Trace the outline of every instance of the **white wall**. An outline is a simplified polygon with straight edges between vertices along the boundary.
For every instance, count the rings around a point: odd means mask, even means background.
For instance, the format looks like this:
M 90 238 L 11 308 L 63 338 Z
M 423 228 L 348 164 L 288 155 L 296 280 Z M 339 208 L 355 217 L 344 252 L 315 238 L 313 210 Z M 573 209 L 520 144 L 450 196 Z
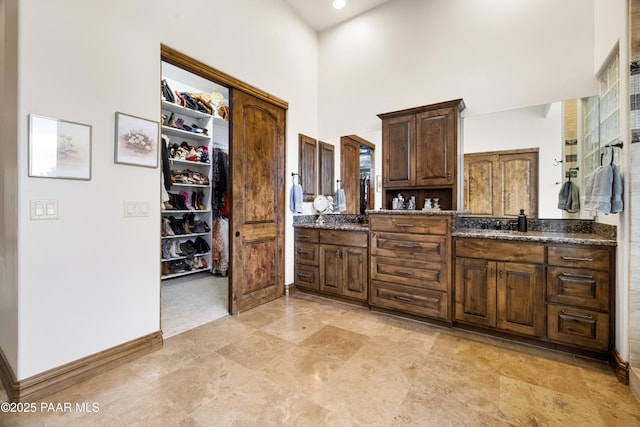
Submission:
M 629 185 L 631 169 L 629 111 L 629 89 L 628 85 L 629 77 L 629 28 L 627 6 L 627 0 L 595 0 L 594 5 L 595 14 L 594 31 L 595 35 L 594 46 L 594 73 L 599 73 L 606 64 L 610 55 L 615 52 L 619 52 L 619 74 L 620 78 L 619 91 L 620 110 L 619 114 L 620 138 L 624 143 L 620 164 L 624 185 L 623 201 L 630 201 Z M 624 360 L 629 361 L 629 312 L 630 222 L 631 211 L 628 204 L 622 213 L 615 215 L 597 215 L 596 220 L 604 223 L 616 225 L 618 236 L 616 276 L 616 334 L 615 338 L 616 348 Z
M 160 44 L 165 44 L 288 102 L 286 171 L 297 170 L 297 133 L 317 134 L 317 37 L 279 0 L 193 0 L 177 3 L 166 0 L 114 0 L 107 2 L 27 0 L 19 2 L 19 87 L 18 158 L 20 197 L 16 212 L 19 241 L 17 362 L 10 360 L 19 380 L 153 332 L 160 329 L 160 170 L 114 164 L 114 112 L 119 111 L 154 120 L 159 119 Z M 93 126 L 92 181 L 53 180 L 27 177 L 27 115 L 31 113 L 85 123 Z M 35 199 L 58 199 L 59 221 L 29 221 L 29 201 Z M 148 201 L 151 215 L 146 218 L 123 218 L 123 201 Z M 287 236 L 286 259 L 293 259 L 291 215 L 286 215 Z M 0 346 L 13 355 L 16 342 L 9 332 L 0 335 Z M 287 262 L 285 283 L 293 282 L 293 263 Z M 3 308 L 2 318 L 15 311 L 16 307 Z
M 544 105 L 493 113 L 482 114 L 464 118 L 464 152 L 469 153 L 527 148 L 539 148 L 539 180 L 538 191 L 539 197 L 538 218 L 562 218 L 562 211 L 557 208 L 558 194 L 561 185 L 556 182 L 564 182 L 562 175 L 562 166 L 553 166 L 554 159 L 562 160 L 562 106 L 560 102 L 555 102 L 549 107 Z
M 11 83 L 16 81 L 18 76 L 17 57 L 17 45 L 8 41 L 17 39 L 17 0 L 0 0 L 0 68 L 0 149 L 2 153 L 0 159 L 0 347 L 10 365 L 16 366 L 18 355 L 18 320 L 17 303 L 18 299 L 17 256 L 17 219 L 15 213 L 18 199 L 17 170 L 17 117 L 16 113 L 18 100 L 17 86 Z
M 593 0 L 481 0 L 395 0 L 321 34 L 319 48 L 319 94 L 320 110 L 319 133 L 321 138 L 380 130 L 380 122 L 375 114 L 463 97 L 467 106 L 467 116 L 581 97 L 597 93 L 597 85 L 593 73 L 594 17 Z

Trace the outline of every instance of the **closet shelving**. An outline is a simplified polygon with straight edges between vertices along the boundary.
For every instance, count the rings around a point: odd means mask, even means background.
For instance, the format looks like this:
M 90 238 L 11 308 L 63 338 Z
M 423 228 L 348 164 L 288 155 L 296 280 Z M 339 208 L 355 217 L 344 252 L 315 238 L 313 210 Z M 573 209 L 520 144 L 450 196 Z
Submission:
M 205 271 L 216 274 L 215 264 L 219 259 L 219 253 L 214 251 L 214 227 L 218 213 L 213 211 L 212 204 L 214 197 L 212 162 L 214 162 L 214 149 L 223 147 L 228 150 L 229 142 L 229 122 L 220 117 L 215 109 L 213 115 L 186 107 L 163 99 L 161 103 L 162 115 L 166 117 L 161 128 L 163 137 L 167 142 L 169 154 L 169 166 L 173 175 L 182 172 L 190 176 L 195 173 L 206 179 L 206 183 L 172 182 L 168 194 L 179 194 L 185 192 L 191 197 L 194 193 L 202 192 L 198 200 L 204 209 L 198 209 L 197 201 L 190 200 L 190 205 L 195 209 L 165 209 L 163 204 L 162 214 L 163 224 L 161 259 L 162 269 L 162 280 L 198 273 Z M 204 80 L 185 71 L 163 62 L 162 79 L 166 80 L 173 91 L 210 94 L 217 92 L 224 96 L 224 105 L 228 105 L 228 89 Z M 169 148 L 185 144 L 198 150 L 198 147 L 206 148 L 207 157 L 206 161 L 196 161 L 173 157 Z M 168 236 L 164 229 L 165 220 L 170 218 L 179 223 L 183 219 L 206 224 L 206 230 L 202 230 L 202 225 L 196 230 L 186 230 L 192 233 L 177 233 Z M 205 239 L 207 251 L 199 251 L 188 255 L 166 250 L 170 245 L 180 245 L 190 241 L 194 243 L 197 239 Z M 191 127 L 196 126 L 206 132 L 199 133 L 170 126 L 168 118 L 172 115 L 175 121 L 182 119 L 182 124 Z M 188 261 L 195 266 L 191 270 L 174 270 L 170 266 L 179 266 L 181 260 Z

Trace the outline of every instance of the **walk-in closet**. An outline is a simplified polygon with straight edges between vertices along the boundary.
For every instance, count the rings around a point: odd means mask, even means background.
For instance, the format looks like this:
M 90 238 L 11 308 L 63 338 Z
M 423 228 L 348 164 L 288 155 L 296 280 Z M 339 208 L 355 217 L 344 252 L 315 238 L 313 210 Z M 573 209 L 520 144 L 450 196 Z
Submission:
M 230 246 L 229 237 L 230 190 L 229 159 L 229 89 L 171 64 L 162 61 L 162 76 L 160 84 L 162 111 L 162 122 L 161 227 L 162 328 L 165 339 L 228 314 Z

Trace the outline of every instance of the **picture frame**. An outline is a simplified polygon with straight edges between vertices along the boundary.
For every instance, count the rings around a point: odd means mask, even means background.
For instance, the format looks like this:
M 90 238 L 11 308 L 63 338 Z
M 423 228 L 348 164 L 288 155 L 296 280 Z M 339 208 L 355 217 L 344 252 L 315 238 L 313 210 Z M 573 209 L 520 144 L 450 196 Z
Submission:
M 33 177 L 86 180 L 91 180 L 92 126 L 85 124 L 37 115 L 30 113 L 28 117 L 29 127 L 28 135 L 29 159 L 28 176 Z
M 115 112 L 115 150 L 114 163 L 121 164 L 153 168 L 158 168 L 159 148 L 159 122 L 119 112 Z

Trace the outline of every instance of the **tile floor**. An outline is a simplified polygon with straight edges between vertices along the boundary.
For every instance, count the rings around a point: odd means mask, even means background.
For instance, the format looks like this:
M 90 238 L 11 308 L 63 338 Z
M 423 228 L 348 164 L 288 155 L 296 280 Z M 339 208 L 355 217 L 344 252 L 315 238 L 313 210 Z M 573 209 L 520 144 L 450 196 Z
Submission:
M 49 397 L 44 402 L 97 403 L 100 411 L 92 413 L 64 413 L 0 414 L 2 426 L 314 426 L 573 426 L 640 426 L 640 405 L 627 386 L 621 385 L 605 363 L 385 315 L 318 297 L 298 293 L 235 316 L 227 316 L 166 340 L 162 349 Z

